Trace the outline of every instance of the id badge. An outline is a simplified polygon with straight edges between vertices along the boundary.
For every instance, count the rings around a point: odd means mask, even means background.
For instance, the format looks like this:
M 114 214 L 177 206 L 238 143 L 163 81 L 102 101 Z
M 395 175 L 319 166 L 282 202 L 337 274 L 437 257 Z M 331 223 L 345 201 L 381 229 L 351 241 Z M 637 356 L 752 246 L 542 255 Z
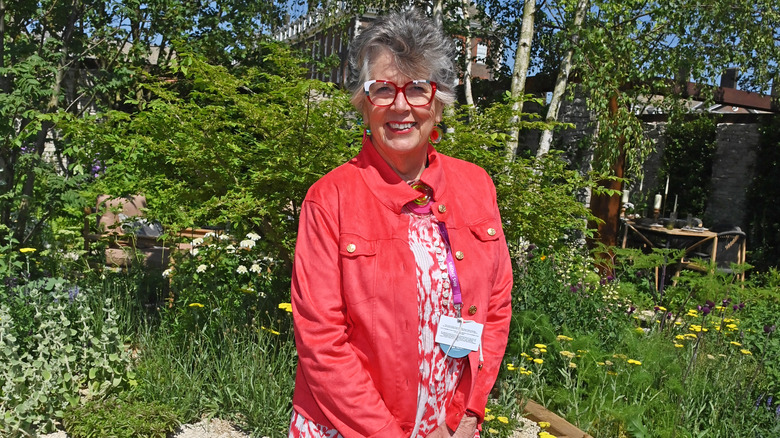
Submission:
M 454 358 L 461 358 L 466 356 L 472 351 L 476 351 L 480 348 L 483 325 L 474 321 L 448 316 L 442 316 L 439 322 L 435 338 L 435 340 L 447 355 Z

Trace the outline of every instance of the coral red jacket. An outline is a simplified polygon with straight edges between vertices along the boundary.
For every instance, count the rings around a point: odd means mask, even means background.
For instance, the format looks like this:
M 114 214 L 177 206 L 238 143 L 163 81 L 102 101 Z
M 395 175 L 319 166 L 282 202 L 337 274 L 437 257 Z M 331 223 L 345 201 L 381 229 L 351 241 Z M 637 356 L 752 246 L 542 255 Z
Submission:
M 389 167 L 366 138 L 359 154 L 312 185 L 303 203 L 292 278 L 292 301 L 295 335 L 299 359 L 293 401 L 294 408 L 307 418 L 326 427 L 335 427 L 344 437 L 408 437 L 414 427 L 418 380 L 418 320 L 415 260 L 408 244 L 409 217 L 401 212 L 404 205 L 420 196 Z M 428 148 L 428 165 L 420 180 L 434 189 L 433 211 L 438 220 L 446 224 L 462 290 L 464 317 L 485 324 L 482 341 L 483 362 L 478 352 L 471 352 L 454 399 L 447 411 L 446 423 L 454 430 L 467 409 L 478 414 L 481 423 L 487 398 L 497 376 L 507 341 L 511 311 L 512 268 L 496 202 L 495 188 L 488 174 L 478 166 L 437 153 L 433 147 Z

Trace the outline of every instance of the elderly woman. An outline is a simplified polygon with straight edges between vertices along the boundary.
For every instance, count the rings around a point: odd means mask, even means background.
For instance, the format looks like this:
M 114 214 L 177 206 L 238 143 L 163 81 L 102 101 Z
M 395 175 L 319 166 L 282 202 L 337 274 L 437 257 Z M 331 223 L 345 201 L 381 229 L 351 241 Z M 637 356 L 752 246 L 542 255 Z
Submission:
M 297 369 L 290 437 L 475 437 L 483 418 L 488 395 L 497 377 L 508 335 L 512 281 L 511 263 L 501 225 L 493 183 L 485 171 L 475 165 L 440 154 L 432 146 L 439 141 L 443 106 L 454 102 L 454 56 L 450 40 L 428 20 L 412 11 L 387 15 L 362 32 L 349 49 L 353 102 L 363 116 L 365 131 L 361 152 L 354 158 L 325 176 L 310 188 L 302 207 L 292 282 L 292 303 L 299 364 Z

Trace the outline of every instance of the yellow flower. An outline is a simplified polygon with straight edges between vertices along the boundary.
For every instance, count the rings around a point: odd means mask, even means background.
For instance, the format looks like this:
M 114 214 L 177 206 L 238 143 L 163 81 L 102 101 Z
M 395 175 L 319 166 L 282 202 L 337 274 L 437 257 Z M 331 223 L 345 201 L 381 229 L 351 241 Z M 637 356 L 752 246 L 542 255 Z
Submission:
M 561 355 L 567 358 L 571 359 L 575 357 L 575 353 L 565 350 L 564 350 L 560 352 Z
M 22 253 L 26 253 L 35 252 L 36 250 L 36 248 L 33 248 L 27 247 L 25 248 L 21 248 L 19 251 Z
M 570 362 L 568 365 L 568 367 L 572 369 L 576 369 L 577 368 L 577 364 L 573 362 Z
M 515 371 L 516 369 L 514 365 L 515 364 L 507 364 L 507 370 L 510 371 Z
M 485 407 L 487 408 L 484 409 L 485 413 L 489 413 L 491 411 L 490 408 Z
M 521 353 L 521 357 L 529 357 L 529 355 L 527 353 L 523 352 Z
M 596 364 L 599 366 L 604 366 L 605 364 L 605 362 L 597 362 Z
M 557 338 L 558 341 L 573 341 L 573 338 L 563 335 L 558 335 Z
M 752 352 L 748 351 L 750 350 L 745 349 L 741 349 L 740 352 L 745 355 L 752 355 Z
M 726 327 L 731 330 L 734 331 L 738 329 L 738 326 L 736 324 L 730 323 L 731 324 L 727 324 Z
M 682 348 L 685 346 L 682 344 L 675 343 L 674 346 L 674 347 L 678 348 Z
M 548 347 L 544 344 L 535 344 L 535 347 L 539 349 L 545 349 Z
M 730 344 L 736 346 L 740 347 L 743 345 L 740 343 L 735 341 L 731 341 Z
M 676 321 L 675 320 L 674 325 L 678 326 L 682 325 L 682 322 L 680 321 Z
M 681 335 L 677 335 L 676 334 L 675 339 L 680 340 L 684 340 L 685 338 L 685 336 Z
M 665 307 L 661 306 L 659 306 L 658 309 L 660 311 L 665 312 L 668 310 Z
M 507 424 L 509 423 L 509 421 L 507 417 L 503 416 L 499 416 L 498 418 L 497 416 L 497 420 L 502 423 Z
M 546 259 L 546 255 L 542 255 L 540 258 L 541 261 L 544 261 Z
M 543 364 L 544 360 L 539 358 L 535 358 L 537 359 L 533 359 L 533 362 L 537 364 Z
M 189 307 L 193 307 L 202 308 L 204 307 L 204 305 L 199 303 L 194 302 L 189 304 Z
M 496 429 L 492 428 L 488 428 L 488 432 L 492 434 L 498 434 L 498 431 Z
M 611 371 L 607 371 L 607 373 L 608 375 L 617 376 L 617 372 Z
M 550 423 L 545 421 L 542 421 L 538 422 L 538 424 L 541 429 L 545 429 L 550 427 Z
M 484 421 L 491 421 L 496 418 L 495 417 L 494 415 L 490 414 L 491 415 L 487 415 L 484 417 Z
M 636 365 L 638 366 L 642 364 L 640 361 L 632 359 L 628 359 L 630 360 L 627 360 L 627 363 Z
M 547 349 L 543 349 L 545 348 L 541 349 L 540 348 L 540 353 L 546 353 L 547 351 Z
M 636 329 L 635 327 L 635 332 L 639 334 L 645 334 L 644 329 L 640 328 L 642 327 L 637 327 Z
M 539 438 L 556 438 L 555 436 L 545 431 L 543 431 L 539 433 Z
M 292 312 L 292 308 L 291 303 L 280 303 L 278 306 L 278 308 L 286 311 L 291 313 Z
M 280 335 L 280 332 L 279 332 L 275 330 L 271 329 L 261 326 L 261 330 L 262 329 L 272 334 L 276 335 Z

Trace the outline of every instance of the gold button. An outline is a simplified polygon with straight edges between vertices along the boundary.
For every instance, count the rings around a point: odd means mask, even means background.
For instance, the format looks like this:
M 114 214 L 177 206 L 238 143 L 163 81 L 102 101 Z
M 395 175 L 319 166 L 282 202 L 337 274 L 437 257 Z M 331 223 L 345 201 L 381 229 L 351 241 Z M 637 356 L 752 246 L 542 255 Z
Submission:
M 438 207 L 438 211 L 441 213 L 445 213 L 446 211 L 447 210 L 445 205 L 441 204 Z
M 461 251 L 456 251 L 455 256 L 457 260 L 463 260 L 464 256 L 464 253 Z
M 470 306 L 468 311 L 469 315 L 474 315 L 477 311 L 477 307 L 475 305 L 471 305 L 473 306 Z
M 496 230 L 493 228 L 488 228 L 487 233 L 490 236 L 494 236 L 496 234 Z
M 347 245 L 346 249 L 348 253 L 353 253 L 356 249 L 356 245 L 351 243 Z

